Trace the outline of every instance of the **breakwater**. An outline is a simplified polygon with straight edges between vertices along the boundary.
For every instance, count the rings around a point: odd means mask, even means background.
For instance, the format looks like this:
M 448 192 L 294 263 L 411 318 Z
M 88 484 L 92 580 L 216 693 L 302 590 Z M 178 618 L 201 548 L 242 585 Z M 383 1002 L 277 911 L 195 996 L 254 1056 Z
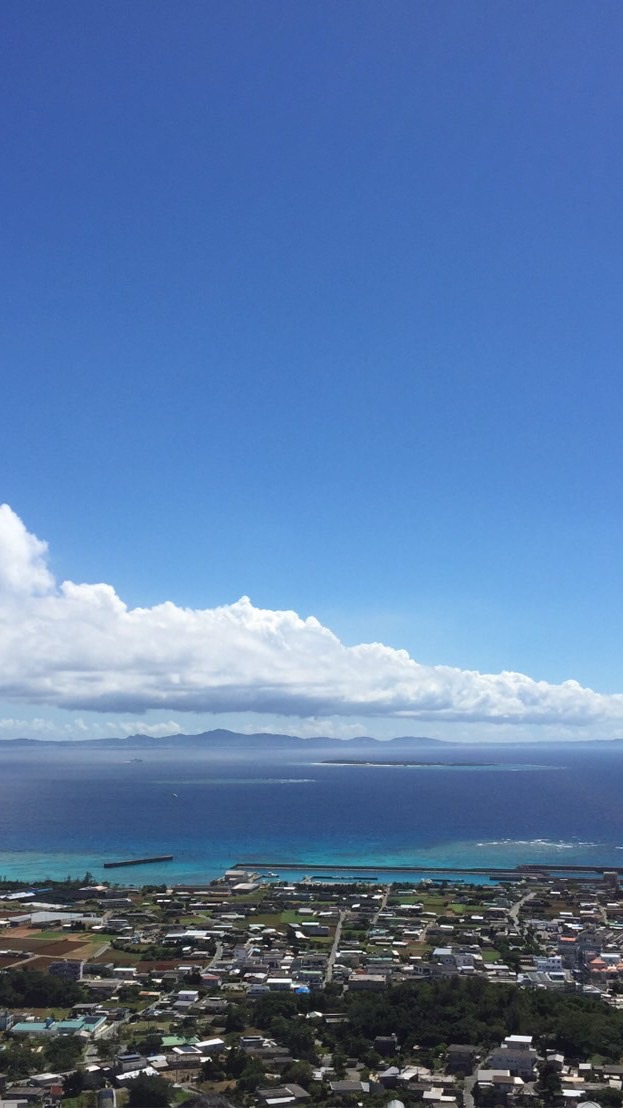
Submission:
M 174 857 L 173 855 L 163 855 L 161 856 L 156 856 L 108 862 L 102 863 L 105 869 L 158 863 L 172 861 Z
M 265 861 L 239 861 L 231 868 L 245 870 L 273 870 L 294 871 L 320 869 L 334 873 L 349 873 L 364 874 L 374 870 L 380 873 L 404 873 L 457 874 L 488 876 L 498 879 L 502 877 L 519 881 L 527 876 L 550 876 L 558 873 L 587 878 L 609 872 L 623 873 L 623 868 L 611 865 L 582 865 L 547 863 L 526 863 L 513 867 L 476 867 L 411 865 L 363 865 L 353 864 L 339 865 L 322 863 L 319 867 L 310 862 L 293 862 Z

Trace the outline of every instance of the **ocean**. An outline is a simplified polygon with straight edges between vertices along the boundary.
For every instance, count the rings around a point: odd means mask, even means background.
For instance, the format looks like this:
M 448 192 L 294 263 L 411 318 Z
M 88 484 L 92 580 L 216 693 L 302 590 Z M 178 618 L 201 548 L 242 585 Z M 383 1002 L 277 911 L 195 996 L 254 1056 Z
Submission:
M 350 765 L 322 763 L 329 754 L 300 742 L 290 751 L 255 750 L 251 756 L 218 754 L 205 750 L 140 745 L 125 740 L 117 745 L 0 743 L 0 877 L 36 880 L 92 875 L 124 884 L 206 882 L 239 861 L 266 863 L 277 873 L 279 861 L 301 865 L 288 875 L 321 874 L 325 865 L 364 866 L 371 876 L 378 866 L 510 867 L 527 862 L 623 865 L 623 745 L 602 743 L 501 746 L 439 747 L 420 756 L 445 765 Z M 104 861 L 174 854 L 173 862 L 105 871 Z

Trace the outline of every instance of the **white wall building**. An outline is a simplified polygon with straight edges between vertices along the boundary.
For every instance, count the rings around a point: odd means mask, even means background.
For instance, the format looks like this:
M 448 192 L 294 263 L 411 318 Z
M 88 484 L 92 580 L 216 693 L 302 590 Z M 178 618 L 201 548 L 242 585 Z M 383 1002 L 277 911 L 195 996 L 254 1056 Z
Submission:
M 563 971 L 563 961 L 561 955 L 552 955 L 548 956 L 533 956 L 534 969 L 539 972 L 552 973 L 552 972 L 559 973 Z
M 532 1043 L 532 1036 L 512 1035 L 506 1037 L 501 1045 L 489 1055 L 488 1068 L 495 1070 L 508 1070 L 512 1075 L 516 1075 L 525 1080 L 530 1080 L 533 1076 L 537 1058 L 537 1052 Z

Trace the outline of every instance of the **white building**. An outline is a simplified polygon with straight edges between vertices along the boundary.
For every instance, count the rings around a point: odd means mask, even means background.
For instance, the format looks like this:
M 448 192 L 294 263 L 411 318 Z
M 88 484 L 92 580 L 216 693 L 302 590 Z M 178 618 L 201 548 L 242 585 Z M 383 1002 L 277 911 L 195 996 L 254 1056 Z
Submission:
M 537 1058 L 537 1052 L 532 1043 L 533 1036 L 511 1035 L 506 1037 L 501 1045 L 489 1055 L 488 1066 L 491 1070 L 507 1070 L 512 1074 L 520 1077 L 525 1080 L 530 1080 L 533 1076 Z
M 539 972 L 552 973 L 552 972 L 559 973 L 563 971 L 563 961 L 561 955 L 551 955 L 549 956 L 533 956 L 533 962 L 535 970 Z

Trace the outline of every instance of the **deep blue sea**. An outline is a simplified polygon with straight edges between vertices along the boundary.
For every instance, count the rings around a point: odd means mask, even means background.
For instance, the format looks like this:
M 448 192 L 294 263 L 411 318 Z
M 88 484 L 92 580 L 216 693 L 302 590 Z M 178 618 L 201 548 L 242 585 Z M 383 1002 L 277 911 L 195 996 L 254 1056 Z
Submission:
M 447 748 L 433 758 L 496 763 L 491 765 L 400 766 L 326 765 L 304 747 L 290 754 L 227 758 L 203 752 L 124 746 L 112 751 L 91 746 L 0 744 L 0 875 L 30 880 L 90 873 L 124 883 L 205 881 L 239 861 L 300 862 L 300 874 L 321 874 L 323 865 L 364 865 L 371 875 L 379 865 L 510 866 L 525 862 L 623 865 L 623 746 L 603 743 Z M 173 853 L 174 862 L 105 872 L 103 861 Z

